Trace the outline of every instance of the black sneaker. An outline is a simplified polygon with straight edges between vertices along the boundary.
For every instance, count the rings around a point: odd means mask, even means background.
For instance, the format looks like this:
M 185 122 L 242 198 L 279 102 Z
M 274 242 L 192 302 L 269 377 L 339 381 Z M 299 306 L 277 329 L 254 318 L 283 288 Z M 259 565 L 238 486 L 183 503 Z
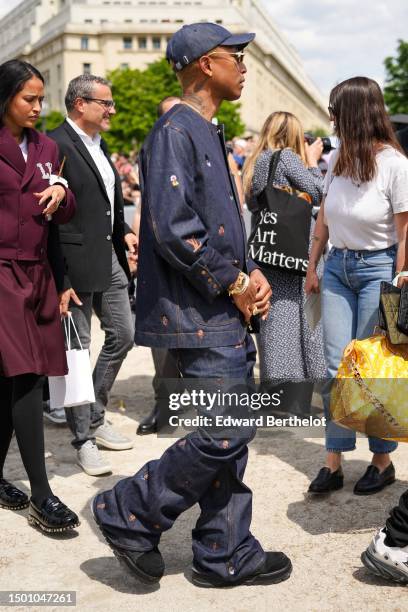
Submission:
M 163 558 L 158 548 L 156 547 L 149 551 L 135 551 L 122 548 L 112 541 L 103 528 L 99 520 L 95 511 L 95 506 L 98 495 L 91 502 L 91 512 L 93 517 L 105 540 L 119 562 L 135 577 L 145 584 L 153 584 L 159 582 L 164 573 L 165 567 Z
M 343 486 L 343 481 L 344 479 L 342 469 L 340 466 L 335 472 L 331 472 L 330 468 L 326 467 L 320 468 L 320 470 L 316 478 L 310 483 L 308 491 L 309 493 L 318 494 L 326 494 L 332 491 L 341 489 Z
M 283 552 L 265 552 L 266 557 L 264 562 L 251 574 L 239 580 L 235 581 L 226 580 L 215 574 L 205 573 L 200 571 L 193 566 L 192 581 L 195 586 L 206 588 L 216 588 L 231 587 L 241 585 L 268 584 L 274 584 L 285 580 L 290 577 L 292 570 L 292 565 L 290 560 Z M 233 568 L 230 567 L 231 578 L 233 578 Z
M 7 509 L 18 510 L 27 508 L 29 504 L 29 500 L 27 495 L 5 479 L 1 478 L 0 481 L 0 507 Z
M 55 496 L 51 496 L 42 502 L 41 509 L 35 505 L 32 499 L 30 500 L 29 509 L 28 522 L 33 525 L 48 533 L 53 533 L 62 532 L 76 528 L 80 525 L 78 516 Z

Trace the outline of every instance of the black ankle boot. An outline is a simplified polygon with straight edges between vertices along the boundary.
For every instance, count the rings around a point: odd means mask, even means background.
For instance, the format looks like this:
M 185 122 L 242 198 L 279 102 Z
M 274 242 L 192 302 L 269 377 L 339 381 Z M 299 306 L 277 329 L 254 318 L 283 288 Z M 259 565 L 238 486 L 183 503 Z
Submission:
M 136 431 L 137 435 L 146 435 L 156 433 L 158 430 L 158 412 L 156 406 L 152 412 L 141 421 Z
M 29 504 L 29 500 L 27 495 L 16 487 L 13 484 L 2 478 L 0 478 L 0 507 L 2 508 L 16 510 L 27 508 Z
M 78 527 L 80 523 L 77 515 L 61 502 L 58 497 L 52 495 L 44 500 L 40 508 L 30 499 L 28 522 L 46 532 L 51 533 L 63 532 Z
M 320 494 L 325 494 L 335 490 L 341 489 L 343 486 L 343 474 L 341 466 L 335 472 L 331 472 L 330 468 L 326 467 L 322 467 L 317 476 L 311 483 L 308 490 L 309 493 Z

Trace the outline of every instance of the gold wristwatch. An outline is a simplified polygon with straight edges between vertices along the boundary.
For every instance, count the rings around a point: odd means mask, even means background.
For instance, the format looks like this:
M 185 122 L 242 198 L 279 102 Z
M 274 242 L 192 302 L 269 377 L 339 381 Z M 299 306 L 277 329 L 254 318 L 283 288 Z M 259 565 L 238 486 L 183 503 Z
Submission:
M 228 289 L 228 293 L 230 296 L 243 294 L 246 290 L 249 284 L 249 276 L 241 271 L 238 276 L 235 282 L 230 285 Z

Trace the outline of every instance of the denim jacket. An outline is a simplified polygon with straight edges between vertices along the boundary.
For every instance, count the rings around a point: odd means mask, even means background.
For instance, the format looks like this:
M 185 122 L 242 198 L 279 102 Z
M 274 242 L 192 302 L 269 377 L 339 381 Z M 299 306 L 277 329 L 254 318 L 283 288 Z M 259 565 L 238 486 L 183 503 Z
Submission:
M 142 197 L 137 295 L 136 342 L 142 345 L 173 348 L 185 348 L 227 346 L 241 343 L 245 336 L 246 328 L 240 313 L 228 295 L 227 288 L 236 280 L 239 270 L 250 272 L 257 266 L 246 258 L 246 237 L 243 219 L 234 181 L 229 171 L 222 127 L 213 125 L 188 106 L 181 104 L 174 107 L 157 122 L 143 145 L 140 155 L 140 174 Z

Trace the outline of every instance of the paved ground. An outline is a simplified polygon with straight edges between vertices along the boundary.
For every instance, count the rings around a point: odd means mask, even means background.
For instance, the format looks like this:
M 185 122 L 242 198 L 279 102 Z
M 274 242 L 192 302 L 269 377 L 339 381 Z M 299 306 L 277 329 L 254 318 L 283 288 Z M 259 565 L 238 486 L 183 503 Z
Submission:
M 258 437 L 252 442 L 246 480 L 254 492 L 253 531 L 267 549 L 283 550 L 293 559 L 294 571 L 290 580 L 275 586 L 259 587 L 242 587 L 220 591 L 196 589 L 190 582 L 191 547 L 189 535 L 197 516 L 195 508 L 181 516 L 172 530 L 163 536 L 161 548 L 166 562 L 166 574 L 159 587 L 152 589 L 139 585 L 123 571 L 97 532 L 90 516 L 89 501 L 97 491 L 110 487 L 121 477 L 133 474 L 146 460 L 159 456 L 171 441 L 153 436 L 135 439 L 135 448 L 124 452 L 106 452 L 115 469 L 112 476 L 97 478 L 87 477 L 75 464 L 68 429 L 46 424 L 47 465 L 54 490 L 80 514 L 82 524 L 76 536 L 58 538 L 45 536 L 28 525 L 25 511 L 13 513 L 0 509 L 0 590 L 75 590 L 77 594 L 77 609 L 81 611 L 96 610 L 112 611 L 123 610 L 203 612 L 291 611 L 408 610 L 408 593 L 406 589 L 372 577 L 361 565 L 360 554 L 367 545 L 375 528 L 383 523 L 388 511 L 408 485 L 408 445 L 402 445 L 394 458 L 399 482 L 378 495 L 366 498 L 352 496 L 352 485 L 364 471 L 369 455 L 365 441 L 360 439 L 357 449 L 345 463 L 346 488 L 324 500 L 310 500 L 303 494 L 324 458 L 323 441 L 281 432 L 273 437 Z M 109 417 L 123 433 L 133 437 L 138 421 L 152 406 L 151 388 L 152 364 L 149 351 L 139 347 L 132 350 L 122 369 L 111 398 Z M 27 482 L 14 444 L 7 463 L 7 477 L 27 489 Z M 101 337 L 98 330 L 94 353 Z M 124 413 L 118 409 L 122 402 L 125 406 Z

